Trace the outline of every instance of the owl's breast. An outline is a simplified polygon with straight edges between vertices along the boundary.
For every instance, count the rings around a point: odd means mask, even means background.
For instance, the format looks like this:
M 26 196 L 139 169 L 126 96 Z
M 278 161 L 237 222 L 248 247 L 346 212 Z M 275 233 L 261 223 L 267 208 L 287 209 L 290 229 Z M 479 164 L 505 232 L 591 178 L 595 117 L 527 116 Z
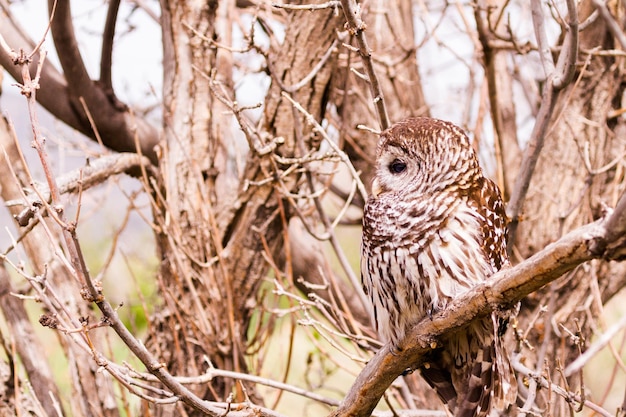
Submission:
M 372 318 L 382 338 L 398 342 L 409 328 L 428 314 L 443 308 L 452 300 L 487 278 L 495 271 L 486 253 L 482 237 L 483 216 L 469 205 L 461 201 L 449 210 L 435 211 L 421 221 L 414 215 L 419 205 L 403 210 L 396 205 L 392 214 L 390 207 L 383 208 L 380 204 L 370 205 L 365 214 L 362 253 L 361 271 L 364 289 L 372 301 Z

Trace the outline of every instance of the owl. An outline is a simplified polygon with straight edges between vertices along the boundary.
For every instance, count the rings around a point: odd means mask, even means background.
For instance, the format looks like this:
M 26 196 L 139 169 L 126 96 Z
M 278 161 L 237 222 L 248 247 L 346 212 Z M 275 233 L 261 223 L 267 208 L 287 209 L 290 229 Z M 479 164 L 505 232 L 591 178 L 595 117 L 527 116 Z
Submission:
M 371 194 L 364 209 L 361 272 L 363 289 L 371 302 L 370 310 L 372 321 L 381 338 L 391 343 L 393 349 L 398 349 L 407 332 L 420 320 L 446 307 L 448 303 L 489 277 L 508 263 L 506 251 L 506 226 L 504 206 L 498 187 L 489 179 L 484 177 L 469 139 L 463 130 L 451 123 L 431 118 L 410 118 L 395 124 L 381 134 L 376 153 L 376 171 Z M 502 315 L 495 313 L 488 317 L 474 320 L 468 327 L 444 337 L 438 349 L 434 350 L 420 370 L 423 377 L 436 392 L 454 416 L 470 417 L 488 415 L 493 405 L 502 408 L 513 402 L 516 396 L 515 377 L 501 343 Z

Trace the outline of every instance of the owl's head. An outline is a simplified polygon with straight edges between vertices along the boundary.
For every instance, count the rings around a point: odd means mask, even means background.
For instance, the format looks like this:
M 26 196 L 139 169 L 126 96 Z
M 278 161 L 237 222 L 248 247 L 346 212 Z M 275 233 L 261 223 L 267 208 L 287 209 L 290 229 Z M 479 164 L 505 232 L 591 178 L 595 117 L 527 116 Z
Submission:
M 460 128 L 449 122 L 431 118 L 420 117 L 405 119 L 381 133 L 376 155 L 376 175 L 371 189 L 374 196 L 387 192 L 398 193 L 413 192 L 430 193 L 454 187 L 462 189 L 472 184 L 481 173 L 475 153 L 466 134 Z

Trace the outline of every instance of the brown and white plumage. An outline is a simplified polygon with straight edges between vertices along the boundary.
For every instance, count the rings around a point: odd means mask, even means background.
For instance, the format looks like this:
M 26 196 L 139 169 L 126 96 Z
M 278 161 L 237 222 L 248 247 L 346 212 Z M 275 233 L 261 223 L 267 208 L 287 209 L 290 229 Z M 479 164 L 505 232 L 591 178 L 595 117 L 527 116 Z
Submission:
M 377 166 L 372 192 L 364 211 L 361 272 L 364 291 L 370 297 L 372 320 L 381 337 L 397 347 L 409 329 L 424 317 L 446 307 L 449 302 L 489 277 L 507 263 L 504 206 L 497 186 L 483 175 L 468 137 L 461 129 L 450 123 L 430 118 L 411 118 L 396 124 L 381 134 L 376 156 Z M 466 328 L 445 338 L 443 347 L 434 351 L 421 373 L 456 417 L 486 416 L 494 402 L 501 406 L 515 399 L 515 384 L 508 360 L 501 348 L 498 334 L 499 320 L 493 315 L 473 322 Z

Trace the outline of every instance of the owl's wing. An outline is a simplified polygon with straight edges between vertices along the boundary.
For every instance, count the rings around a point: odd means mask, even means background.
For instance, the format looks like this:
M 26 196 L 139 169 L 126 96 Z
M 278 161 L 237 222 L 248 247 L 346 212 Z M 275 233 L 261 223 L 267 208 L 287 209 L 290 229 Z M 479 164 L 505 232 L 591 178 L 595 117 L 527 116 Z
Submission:
M 481 228 L 483 240 L 483 246 L 486 254 L 494 268 L 494 272 L 499 270 L 504 266 L 508 264 L 508 258 L 506 249 L 507 243 L 506 213 L 505 208 L 500 191 L 496 184 L 488 178 L 483 178 L 478 190 L 473 195 L 474 201 L 480 213 L 485 220 L 482 224 Z

